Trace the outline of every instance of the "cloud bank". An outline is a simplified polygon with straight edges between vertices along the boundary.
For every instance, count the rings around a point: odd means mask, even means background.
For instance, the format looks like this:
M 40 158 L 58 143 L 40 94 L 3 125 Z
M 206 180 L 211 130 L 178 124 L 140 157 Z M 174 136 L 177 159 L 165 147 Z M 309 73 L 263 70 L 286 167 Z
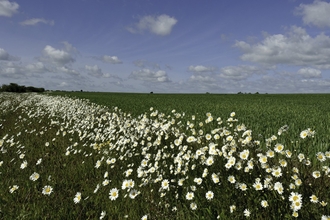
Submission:
M 244 61 L 256 62 L 256 63 L 268 65 L 275 65 L 282 64 L 300 66 L 313 66 L 319 68 L 330 69 L 329 59 L 330 61 L 330 37 L 322 33 L 321 33 L 314 37 L 307 34 L 306 30 L 300 27 L 293 26 L 289 32 L 285 35 L 279 34 L 267 36 L 264 40 L 256 44 L 250 44 L 244 41 L 237 41 L 234 46 L 240 49 L 244 53 L 240 58 Z

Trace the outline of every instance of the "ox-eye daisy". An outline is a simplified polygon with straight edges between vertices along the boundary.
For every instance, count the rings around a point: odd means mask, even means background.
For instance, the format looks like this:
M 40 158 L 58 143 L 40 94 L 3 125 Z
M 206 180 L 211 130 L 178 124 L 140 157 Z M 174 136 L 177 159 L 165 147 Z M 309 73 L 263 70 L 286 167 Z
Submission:
M 42 194 L 46 195 L 50 195 L 53 191 L 53 188 L 51 186 L 47 185 L 43 187 Z
M 12 185 L 14 186 L 10 187 L 10 191 L 9 189 L 10 193 L 12 193 L 18 189 L 20 187 L 16 185 Z
M 264 208 L 265 208 L 269 206 L 268 202 L 266 200 L 262 200 L 261 202 L 261 206 Z
M 312 174 L 314 178 L 319 178 L 321 175 L 320 171 L 314 171 Z
M 134 189 L 130 191 L 129 197 L 132 199 L 133 199 L 140 193 L 136 190 Z
M 287 161 L 283 159 L 280 159 L 279 162 L 281 167 L 286 167 L 287 165 Z
M 186 199 L 188 200 L 192 200 L 194 197 L 194 193 L 192 192 L 188 192 L 186 195 Z
M 324 162 L 326 159 L 326 157 L 324 153 L 320 152 L 319 151 L 316 155 L 317 159 L 321 162 Z
M 192 210 L 196 210 L 197 208 L 197 204 L 196 203 L 192 203 L 191 202 L 190 207 Z
M 243 212 L 245 217 L 250 217 L 251 213 L 249 209 L 245 209 L 244 212 Z
M 313 203 L 318 203 L 318 197 L 317 196 L 313 194 L 314 195 L 310 196 L 310 201 Z
M 274 151 L 270 150 L 269 149 L 266 153 L 267 157 L 272 158 L 275 156 Z
M 263 155 L 262 154 L 259 158 L 259 162 L 262 164 L 267 163 L 267 156 Z
M 41 176 L 37 173 L 35 172 L 30 176 L 30 180 L 35 181 Z
M 282 144 L 279 143 L 275 145 L 274 151 L 278 153 L 281 153 L 283 151 L 284 147 Z
M 99 219 L 103 219 L 105 217 L 106 213 L 105 211 L 102 211 Z
M 300 135 L 301 138 L 304 139 L 308 136 L 308 132 L 309 131 L 305 130 L 301 132 Z
M 291 208 L 295 211 L 296 211 L 300 210 L 302 206 L 302 202 L 298 200 L 294 202 L 292 202 L 292 204 Z
M 77 192 L 73 200 L 75 204 L 79 203 L 80 202 L 82 197 L 81 198 L 81 193 L 79 192 Z
M 282 194 L 284 190 L 282 183 L 278 182 L 277 181 L 274 185 L 274 190 L 275 190 L 280 194 Z
M 297 218 L 299 216 L 298 212 L 294 211 L 292 214 L 293 217 Z
M 162 189 L 166 190 L 169 189 L 169 181 L 166 179 L 164 179 L 161 184 L 162 186 L 161 185 Z
M 110 190 L 109 197 L 111 200 L 116 200 L 118 197 L 119 193 L 117 192 L 119 192 L 117 188 L 114 188 Z
M 294 202 L 298 201 L 302 201 L 302 195 L 298 193 L 294 192 L 291 192 L 290 196 L 289 197 L 289 201 Z
M 260 181 L 256 181 L 253 185 L 254 188 L 256 188 L 254 189 L 258 191 L 263 189 L 263 186 L 261 182 Z
M 207 200 L 212 200 L 214 196 L 214 193 L 212 191 L 208 191 L 205 196 L 206 196 Z
M 211 166 L 214 162 L 214 160 L 212 156 L 211 156 L 207 158 L 205 163 L 206 163 L 207 166 Z
M 274 177 L 278 177 L 282 176 L 282 172 L 280 167 L 276 167 L 278 168 L 272 170 L 272 174 Z
M 243 160 L 247 160 L 249 155 L 249 150 L 245 149 L 247 150 L 243 150 L 240 154 L 240 158 Z
M 228 208 L 230 208 L 230 213 L 232 213 L 236 210 L 236 206 L 234 205 L 232 205 Z
M 231 183 L 235 183 L 236 181 L 235 177 L 231 175 L 231 176 L 228 177 L 228 181 Z
M 28 163 L 27 163 L 26 159 L 25 162 L 24 160 L 20 167 L 21 169 L 25 169 L 26 168 Z
M 239 187 L 242 191 L 246 191 L 247 189 L 247 185 L 245 183 L 241 183 L 240 185 L 239 183 Z

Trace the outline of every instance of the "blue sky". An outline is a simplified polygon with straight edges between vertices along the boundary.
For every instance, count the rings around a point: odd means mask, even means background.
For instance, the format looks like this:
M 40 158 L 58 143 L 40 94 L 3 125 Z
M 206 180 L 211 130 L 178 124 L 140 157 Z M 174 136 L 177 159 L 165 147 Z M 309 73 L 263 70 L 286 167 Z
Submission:
M 330 1 L 305 1 L 283 0 L 277 1 L 255 0 L 206 0 L 63 0 L 0 0 L 0 84 L 17 83 L 21 85 L 41 87 L 52 90 L 73 90 L 119 92 L 195 93 L 236 93 L 240 92 L 279 93 L 330 93 Z

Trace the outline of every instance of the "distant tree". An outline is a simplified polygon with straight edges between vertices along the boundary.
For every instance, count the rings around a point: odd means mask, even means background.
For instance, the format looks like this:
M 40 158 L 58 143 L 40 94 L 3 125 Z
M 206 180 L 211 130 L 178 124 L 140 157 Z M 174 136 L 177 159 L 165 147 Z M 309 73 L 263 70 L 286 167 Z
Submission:
M 29 86 L 27 87 L 26 88 L 26 92 L 33 92 L 34 88 L 35 87 Z
M 23 90 L 21 89 L 20 89 L 18 84 L 14 83 L 10 83 L 9 87 L 9 91 L 12 92 L 19 92 Z
M 7 90 L 8 85 L 3 84 L 0 89 L 1 92 L 3 92 Z
M 151 91 L 150 94 L 153 94 L 153 91 Z
M 43 88 L 38 88 L 39 91 L 37 92 L 44 92 L 47 91 Z
M 8 85 L 3 84 L 0 91 L 5 92 L 14 92 L 18 93 L 33 92 L 43 92 L 46 90 L 43 88 L 38 88 L 30 86 L 27 87 L 23 86 L 25 85 L 21 86 L 15 83 L 11 83 Z

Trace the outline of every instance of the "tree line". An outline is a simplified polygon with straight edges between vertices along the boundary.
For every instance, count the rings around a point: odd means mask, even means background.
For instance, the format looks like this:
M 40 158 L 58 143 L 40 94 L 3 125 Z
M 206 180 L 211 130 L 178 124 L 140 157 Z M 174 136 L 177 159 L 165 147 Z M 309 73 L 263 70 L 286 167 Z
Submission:
M 46 90 L 43 88 L 38 88 L 30 86 L 19 85 L 15 83 L 10 83 L 9 85 L 3 84 L 0 89 L 0 92 L 14 92 L 18 93 L 33 92 L 43 92 Z

